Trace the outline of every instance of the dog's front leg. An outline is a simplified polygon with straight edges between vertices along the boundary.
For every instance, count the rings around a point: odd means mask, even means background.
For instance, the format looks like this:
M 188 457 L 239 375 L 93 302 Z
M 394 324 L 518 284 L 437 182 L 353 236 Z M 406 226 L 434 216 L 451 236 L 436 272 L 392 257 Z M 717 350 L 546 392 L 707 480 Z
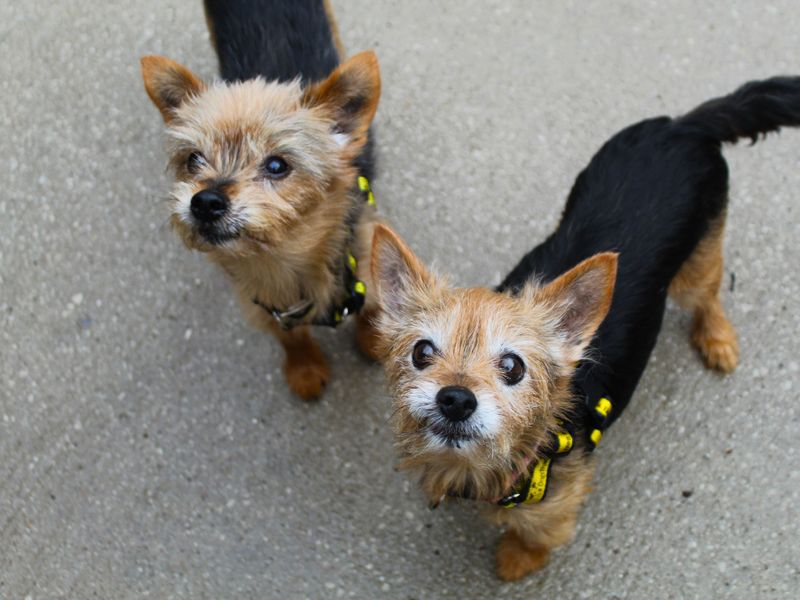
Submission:
M 330 369 L 326 359 L 320 348 L 311 336 L 309 326 L 298 326 L 290 330 L 283 330 L 276 324 L 271 324 L 270 328 L 285 350 L 285 358 L 283 366 L 283 371 L 288 384 L 292 391 L 305 400 L 310 400 L 319 397 L 328 381 L 330 374 Z
M 365 300 L 365 304 L 356 318 L 355 335 L 356 344 L 361 354 L 370 361 L 382 362 L 383 343 L 376 325 L 380 316 L 381 306 L 376 296 L 371 271 L 371 261 L 372 243 L 376 222 L 371 218 L 362 220 L 356 230 L 356 250 L 362 258 L 358 263 L 357 277 L 366 283 L 367 294 Z
M 283 362 L 283 373 L 292 391 L 304 400 L 313 400 L 319 397 L 328 382 L 331 372 L 324 355 L 312 337 L 308 326 L 299 326 L 286 332 L 276 325 L 272 329 L 286 353 L 286 357 Z
M 312 337 L 309 326 L 300 325 L 288 330 L 282 329 L 272 315 L 252 301 L 252 293 L 246 289 L 237 289 L 237 296 L 246 319 L 251 325 L 260 330 L 271 334 L 277 338 L 285 352 L 283 371 L 290 389 L 304 400 L 311 400 L 320 396 L 330 376 L 330 368 L 323 353 Z
M 557 488 L 548 493 L 548 497 L 540 504 L 522 506 L 510 509 L 500 509 L 493 516 L 496 523 L 507 526 L 507 530 L 501 539 L 497 549 L 496 559 L 498 576 L 505 581 L 513 581 L 521 578 L 544 567 L 549 561 L 551 550 L 570 542 L 574 535 L 580 510 L 589 492 L 593 468 L 591 464 L 574 465 L 568 475 L 562 478 Z
M 382 348 L 378 331 L 375 326 L 375 321 L 379 315 L 379 309 L 366 307 L 356 316 L 356 322 L 355 337 L 357 346 L 362 355 L 366 358 L 376 362 L 380 362 L 382 358 L 381 353 Z
M 497 573 L 499 578 L 506 581 L 516 581 L 531 573 L 540 569 L 548 563 L 550 556 L 550 547 L 542 544 L 537 539 L 527 540 L 528 536 L 523 536 L 512 528 L 505 532 L 500 541 L 496 552 Z
M 578 506 L 546 506 L 542 512 L 535 509 L 518 508 L 518 517 L 511 521 L 508 529 L 500 540 L 497 550 L 497 573 L 500 578 L 507 581 L 517 580 L 544 567 L 549 561 L 551 550 L 567 543 L 573 538 L 579 512 Z

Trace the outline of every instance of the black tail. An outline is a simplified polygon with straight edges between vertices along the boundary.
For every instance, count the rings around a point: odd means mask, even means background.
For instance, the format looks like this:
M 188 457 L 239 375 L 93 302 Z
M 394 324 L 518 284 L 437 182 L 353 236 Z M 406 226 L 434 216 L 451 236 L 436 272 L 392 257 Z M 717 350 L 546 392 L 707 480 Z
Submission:
M 735 142 L 741 138 L 750 138 L 754 143 L 762 135 L 779 130 L 782 126 L 800 126 L 800 77 L 780 76 L 761 81 L 755 81 L 745 84 L 729 95 L 707 101 L 676 121 L 689 129 L 710 137 L 719 142 Z
M 206 15 L 210 31 L 219 60 L 221 77 L 228 81 L 246 80 L 260 75 L 268 80 L 288 81 L 299 77 L 306 81 L 323 80 L 338 64 L 339 58 L 334 39 L 335 26 L 328 19 L 333 17 L 326 8 L 325 0 L 204 0 Z

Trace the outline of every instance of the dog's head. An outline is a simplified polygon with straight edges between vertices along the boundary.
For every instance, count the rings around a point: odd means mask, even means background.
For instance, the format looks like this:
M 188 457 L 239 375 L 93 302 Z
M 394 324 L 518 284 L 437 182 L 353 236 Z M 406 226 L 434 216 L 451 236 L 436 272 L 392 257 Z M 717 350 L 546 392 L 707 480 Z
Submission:
M 590 258 L 547 285 L 530 283 L 515 296 L 482 288 L 460 289 L 451 287 L 428 271 L 396 235 L 381 225 L 374 234 L 372 262 L 373 276 L 382 310 L 378 326 L 385 347 L 386 367 L 394 402 L 396 431 L 400 448 L 409 465 L 424 466 L 430 472 L 439 464 L 461 464 L 489 470 L 516 460 L 513 455 L 522 448 L 530 449 L 543 440 L 568 405 L 569 379 L 610 306 L 616 275 L 617 254 L 605 253 Z
M 162 57 L 148 56 L 141 60 L 145 89 L 167 124 L 170 163 L 178 180 L 172 192 L 172 225 L 189 247 L 205 251 L 236 252 L 255 244 L 274 249 L 281 245 L 300 221 L 314 219 L 322 225 L 333 222 L 346 208 L 346 202 L 335 201 L 353 185 L 357 174 L 353 164 L 366 142 L 368 129 L 376 111 L 380 93 L 380 78 L 376 55 L 367 52 L 352 57 L 323 81 L 303 87 L 300 82 L 280 83 L 255 79 L 242 82 L 205 84 L 182 65 Z

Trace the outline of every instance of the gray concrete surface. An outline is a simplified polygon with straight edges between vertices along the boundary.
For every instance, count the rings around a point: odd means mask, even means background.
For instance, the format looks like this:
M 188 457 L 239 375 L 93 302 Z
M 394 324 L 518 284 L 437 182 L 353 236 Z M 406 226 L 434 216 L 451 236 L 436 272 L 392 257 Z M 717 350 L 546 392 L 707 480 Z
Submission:
M 332 383 L 321 402 L 307 405 L 290 396 L 279 372 L 280 354 L 273 341 L 245 327 L 222 276 L 199 256 L 185 251 L 167 228 L 161 124 L 139 81 L 138 56 L 164 52 L 210 78 L 216 69 L 198 0 L 34 2 L 0 3 L 0 420 L 0 598 L 532 598 L 797 598 L 800 581 L 800 415 L 799 271 L 800 132 L 787 131 L 754 147 L 731 147 L 732 194 L 726 258 L 736 288 L 725 287 L 724 301 L 742 337 L 742 367 L 727 379 L 705 371 L 687 343 L 688 316 L 670 308 L 659 345 L 633 404 L 605 440 L 596 485 L 573 544 L 557 553 L 550 567 L 520 584 L 500 584 L 493 575 L 495 532 L 469 504 L 429 511 L 407 476 L 394 472 L 383 375 L 356 355 L 348 331 L 319 334 L 336 367 Z M 449 2 L 334 0 L 349 49 L 377 48 L 386 86 L 378 123 L 381 174 L 375 183 L 382 211 L 426 260 L 434 261 L 462 284 L 492 283 L 554 226 L 573 177 L 607 136 L 642 117 L 684 111 L 751 78 L 800 71 L 800 9 L 795 2 L 611 2 L 495 0 Z

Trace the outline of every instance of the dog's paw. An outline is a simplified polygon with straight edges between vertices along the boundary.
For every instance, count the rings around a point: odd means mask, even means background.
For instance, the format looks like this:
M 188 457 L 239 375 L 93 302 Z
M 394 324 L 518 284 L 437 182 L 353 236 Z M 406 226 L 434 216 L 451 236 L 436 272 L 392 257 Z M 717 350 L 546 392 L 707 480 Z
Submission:
M 507 531 L 500 541 L 496 554 L 497 572 L 498 577 L 505 581 L 516 581 L 531 573 L 540 569 L 548 563 L 550 552 L 548 548 L 544 547 L 531 548 L 525 545 L 517 534 L 512 531 Z
M 308 357 L 304 359 L 287 359 L 283 368 L 287 382 L 291 390 L 304 400 L 312 400 L 318 398 L 324 389 L 330 377 L 330 368 L 322 355 L 317 357 Z
M 716 370 L 729 374 L 737 368 L 739 357 L 739 347 L 735 330 L 726 320 L 725 325 L 710 333 L 707 328 L 697 328 L 692 337 L 692 342 L 699 350 L 707 368 Z

